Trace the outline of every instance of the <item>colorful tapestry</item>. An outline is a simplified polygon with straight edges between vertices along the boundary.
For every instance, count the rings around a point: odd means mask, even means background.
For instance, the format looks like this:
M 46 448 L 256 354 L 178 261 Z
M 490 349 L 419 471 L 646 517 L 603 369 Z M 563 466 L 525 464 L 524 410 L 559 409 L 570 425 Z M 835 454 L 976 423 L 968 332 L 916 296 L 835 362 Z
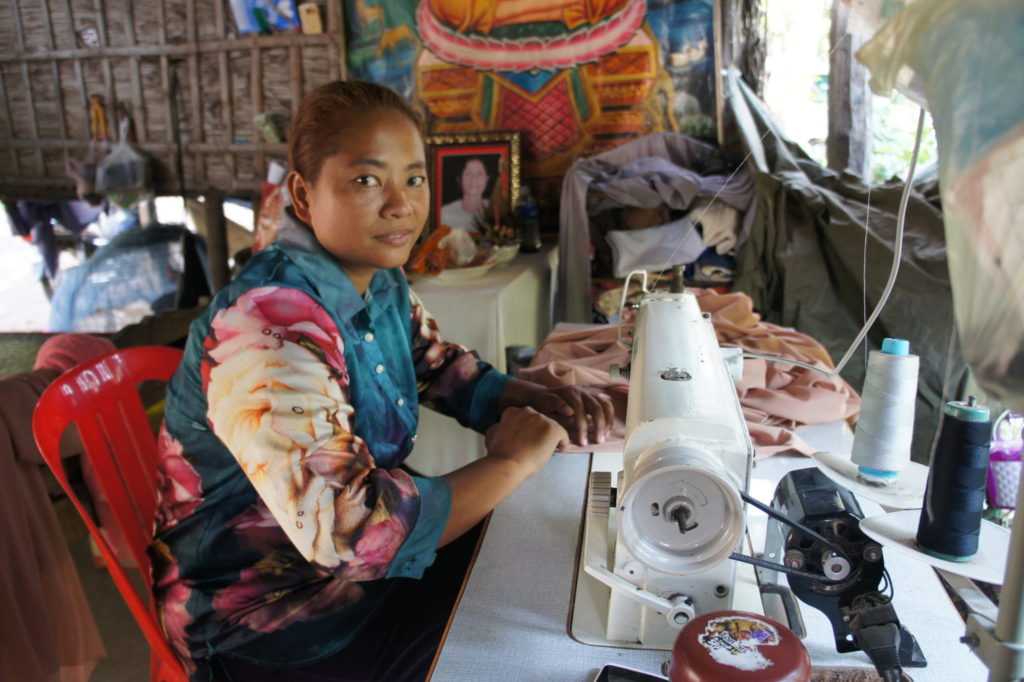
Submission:
M 557 190 L 562 176 L 579 156 L 593 154 L 646 134 L 669 130 L 714 142 L 717 132 L 714 23 L 714 0 L 395 0 L 345 0 L 349 77 L 384 83 L 423 107 L 431 134 L 517 129 L 522 135 L 523 176 L 545 194 Z

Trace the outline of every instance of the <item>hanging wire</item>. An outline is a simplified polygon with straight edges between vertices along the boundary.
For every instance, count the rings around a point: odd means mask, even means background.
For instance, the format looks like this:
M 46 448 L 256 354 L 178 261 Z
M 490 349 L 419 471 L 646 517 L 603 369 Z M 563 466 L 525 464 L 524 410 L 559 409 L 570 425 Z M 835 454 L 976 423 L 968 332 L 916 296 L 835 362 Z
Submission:
M 868 260 L 867 256 L 869 231 L 871 215 L 871 193 L 873 185 L 869 176 L 868 181 L 867 203 L 865 220 L 865 224 L 863 232 L 862 259 L 862 324 L 866 324 L 867 320 L 868 312 L 867 283 L 868 279 Z M 864 358 L 863 359 L 864 367 L 867 367 L 869 347 L 866 341 L 863 345 Z
M 903 253 L 903 230 L 906 220 L 906 210 L 910 200 L 910 189 L 921 148 L 925 125 L 925 109 L 918 115 L 918 129 L 914 135 L 913 150 L 910 156 L 910 166 L 907 171 L 896 219 L 896 236 L 894 241 L 893 260 L 888 281 L 881 297 L 857 335 L 833 370 L 827 370 L 801 361 L 778 355 L 748 351 L 742 353 L 742 357 L 751 357 L 791 365 L 835 379 L 846 367 L 854 353 L 882 312 L 895 285 Z M 712 198 L 695 219 L 690 221 L 690 228 L 669 255 L 663 270 L 669 269 L 685 239 L 719 196 L 732 178 L 754 153 L 748 151 Z M 866 310 L 867 264 L 867 229 L 870 218 L 871 183 L 868 178 L 867 201 L 867 213 L 864 219 L 864 305 Z M 834 52 L 850 34 L 846 34 L 830 52 Z M 762 142 L 771 130 L 767 126 L 761 136 Z
M 806 363 L 802 363 L 778 356 L 744 352 L 742 357 L 750 357 L 793 364 L 823 374 L 831 379 L 838 376 L 877 319 L 892 292 L 901 262 L 906 213 L 923 131 L 925 111 L 922 107 L 919 114 L 914 146 L 907 175 L 902 192 L 897 218 L 897 229 L 894 241 L 894 252 L 892 265 L 887 283 L 871 315 L 834 369 L 826 370 Z
M 901 261 L 906 212 L 909 201 L 909 197 L 922 137 L 925 118 L 925 111 L 922 107 L 919 114 L 914 147 L 900 202 L 897 221 L 897 230 L 895 238 L 893 262 L 888 281 L 884 290 L 870 317 L 861 330 L 856 338 L 830 375 L 835 376 L 843 369 L 856 349 L 876 320 L 892 292 L 899 269 Z

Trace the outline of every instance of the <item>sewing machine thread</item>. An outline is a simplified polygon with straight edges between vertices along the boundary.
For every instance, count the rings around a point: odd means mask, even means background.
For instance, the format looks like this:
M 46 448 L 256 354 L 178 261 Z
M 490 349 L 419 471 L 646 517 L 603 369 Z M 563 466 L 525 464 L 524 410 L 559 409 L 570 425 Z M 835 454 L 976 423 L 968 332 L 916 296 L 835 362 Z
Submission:
M 970 560 L 977 552 L 984 504 L 991 428 L 988 408 L 980 405 L 972 395 L 968 402 L 953 401 L 946 403 L 940 435 L 933 454 L 916 540 L 919 548 L 926 553 L 946 560 L 961 562 Z
M 909 342 L 898 339 L 885 339 L 881 351 L 870 352 L 862 397 L 861 414 L 856 427 L 851 460 L 860 467 L 858 475 L 866 484 L 882 486 L 889 484 L 910 463 L 910 451 L 913 433 L 915 402 L 919 364 L 919 357 L 909 353 Z

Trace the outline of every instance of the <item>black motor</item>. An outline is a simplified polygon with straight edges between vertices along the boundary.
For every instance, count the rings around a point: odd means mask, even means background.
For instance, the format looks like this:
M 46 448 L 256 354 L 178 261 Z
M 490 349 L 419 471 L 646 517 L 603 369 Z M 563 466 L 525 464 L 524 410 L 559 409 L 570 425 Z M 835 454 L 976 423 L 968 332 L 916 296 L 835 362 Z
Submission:
M 799 600 L 824 613 L 832 624 L 836 648 L 841 653 L 862 650 L 869 655 L 883 679 L 899 679 L 898 673 L 901 667 L 925 667 L 926 661 L 913 635 L 900 624 L 890 599 L 879 590 L 884 580 L 888 583 L 881 546 L 862 532 L 859 526 L 863 514 L 855 497 L 850 491 L 836 484 L 815 467 L 792 471 L 782 478 L 775 491 L 772 506 L 775 511 L 821 535 L 831 543 L 831 547 L 799 530 L 773 518 L 769 518 L 765 546 L 767 556 L 781 557 L 783 564 L 803 574 L 787 574 L 790 587 Z M 820 575 L 820 579 L 814 579 L 806 574 Z

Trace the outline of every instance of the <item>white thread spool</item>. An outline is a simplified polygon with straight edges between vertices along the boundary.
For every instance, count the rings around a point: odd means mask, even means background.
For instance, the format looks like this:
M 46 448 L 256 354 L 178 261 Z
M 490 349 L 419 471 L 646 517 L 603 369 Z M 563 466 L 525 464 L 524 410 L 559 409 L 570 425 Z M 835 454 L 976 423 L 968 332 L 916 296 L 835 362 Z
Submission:
M 881 351 L 870 352 L 862 397 L 861 415 L 856 426 L 851 461 L 859 466 L 859 477 L 866 483 L 885 486 L 909 466 L 912 439 L 919 364 L 919 356 L 909 354 L 909 342 L 905 340 L 885 338 Z

